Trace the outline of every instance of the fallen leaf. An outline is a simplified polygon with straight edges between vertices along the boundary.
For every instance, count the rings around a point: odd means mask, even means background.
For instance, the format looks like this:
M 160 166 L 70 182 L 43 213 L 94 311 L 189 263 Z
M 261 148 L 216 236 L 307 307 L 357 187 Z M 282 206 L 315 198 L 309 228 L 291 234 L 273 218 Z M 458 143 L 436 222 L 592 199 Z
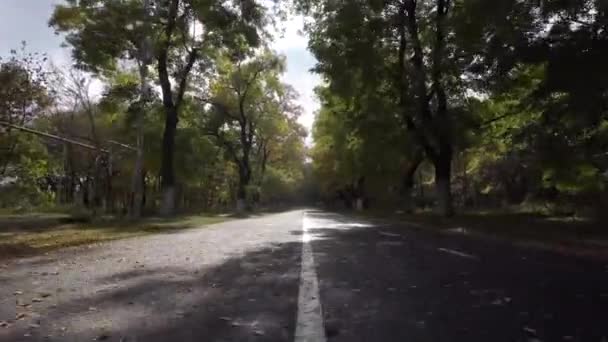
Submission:
M 39 303 L 43 301 L 41 298 L 33 298 L 32 301 L 34 303 Z
M 95 307 L 89 307 L 88 310 L 91 311 L 97 311 L 97 308 Z
M 94 338 L 94 341 L 102 341 L 107 340 L 111 337 L 110 336 L 106 334 L 102 334 L 98 336 L 99 337 Z
M 24 313 L 18 313 L 16 316 L 16 320 L 18 320 L 22 319 L 26 317 L 26 314 Z
M 18 290 L 13 293 L 13 294 L 17 296 L 17 295 L 21 295 L 24 293 L 22 291 Z
M 39 295 L 43 298 L 46 298 L 51 296 L 51 294 L 49 293 L 42 293 Z
M 0 321 L 0 327 L 8 327 L 9 325 L 9 323 L 5 321 Z
M 33 329 L 41 327 L 40 326 L 40 324 L 32 323 L 28 325 L 30 327 L 28 328 L 33 328 Z
M 254 334 L 258 336 L 263 336 L 264 334 L 264 332 L 260 330 L 254 330 Z

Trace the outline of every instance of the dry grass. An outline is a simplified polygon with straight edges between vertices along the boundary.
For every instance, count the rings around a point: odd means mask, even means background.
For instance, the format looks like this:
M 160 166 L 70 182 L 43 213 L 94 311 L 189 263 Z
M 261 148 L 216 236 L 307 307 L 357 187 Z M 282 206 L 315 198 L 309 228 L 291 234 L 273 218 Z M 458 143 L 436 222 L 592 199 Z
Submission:
M 187 216 L 168 219 L 150 218 L 137 221 L 130 221 L 111 219 L 100 219 L 94 222 L 73 222 L 68 215 L 27 214 L 25 215 L 8 215 L 0 216 L 0 259 L 30 255 L 64 247 L 81 245 L 152 234 L 167 233 L 183 229 L 196 228 L 228 220 L 228 217 L 214 216 Z

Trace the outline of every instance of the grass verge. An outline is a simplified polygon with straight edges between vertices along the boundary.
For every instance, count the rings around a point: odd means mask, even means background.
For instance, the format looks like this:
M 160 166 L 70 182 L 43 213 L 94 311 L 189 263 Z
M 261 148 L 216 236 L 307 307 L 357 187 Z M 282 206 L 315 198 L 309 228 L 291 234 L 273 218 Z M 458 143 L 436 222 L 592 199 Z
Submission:
M 229 220 L 231 217 L 207 215 L 184 216 L 172 218 L 148 218 L 136 221 L 132 221 L 103 218 L 90 222 L 74 222 L 69 215 L 26 214 L 24 215 L 6 215 L 0 216 L 0 259 L 4 259 L 27 256 L 65 247 L 81 245 L 153 234 L 166 233 L 191 228 L 200 227 Z

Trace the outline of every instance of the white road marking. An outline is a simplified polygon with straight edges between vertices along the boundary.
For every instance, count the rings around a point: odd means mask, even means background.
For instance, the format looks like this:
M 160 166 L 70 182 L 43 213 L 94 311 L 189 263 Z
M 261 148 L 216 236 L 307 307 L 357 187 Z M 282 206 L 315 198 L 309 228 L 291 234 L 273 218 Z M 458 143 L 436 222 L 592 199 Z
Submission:
M 306 213 L 304 213 L 302 227 L 302 246 L 301 269 L 298 304 L 297 318 L 295 336 L 295 342 L 326 342 L 321 303 L 320 300 L 317 274 L 316 274 L 312 249 L 310 245 L 311 236 L 308 231 L 311 225 Z
M 478 259 L 476 256 L 462 252 L 445 248 L 438 248 L 438 252 L 439 251 L 462 257 L 465 258 L 474 259 Z

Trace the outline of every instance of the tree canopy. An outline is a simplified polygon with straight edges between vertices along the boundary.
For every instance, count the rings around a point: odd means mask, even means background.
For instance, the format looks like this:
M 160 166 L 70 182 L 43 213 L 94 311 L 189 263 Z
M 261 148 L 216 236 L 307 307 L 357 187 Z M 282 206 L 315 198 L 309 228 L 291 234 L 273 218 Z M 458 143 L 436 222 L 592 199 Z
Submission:
M 340 2 L 320 0 L 303 0 L 295 2 L 300 11 L 311 16 L 307 28 L 310 38 L 309 47 L 318 61 L 315 71 L 322 75 L 327 84 L 319 91 L 322 105 L 313 132 L 316 142 L 313 152 L 314 164 L 327 194 L 351 201 L 355 198 L 391 198 L 409 207 L 409 197 L 394 199 L 394 187 L 400 187 L 402 195 L 410 192 L 415 174 L 428 173 L 427 163 L 434 168 L 435 198 L 440 213 L 450 216 L 452 209 L 452 191 L 457 188 L 459 204 L 478 202 L 481 196 L 489 204 L 500 198 L 499 202 L 521 203 L 525 201 L 567 199 L 574 201 L 603 196 L 606 181 L 605 136 L 607 81 L 602 62 L 607 54 L 607 5 L 600 1 L 548 1 L 530 2 L 510 0 L 494 1 L 416 0 Z M 378 190 L 377 185 L 354 189 L 371 177 L 383 178 L 390 184 L 381 186 L 382 195 L 371 195 L 369 189 Z M 389 180 L 391 174 L 404 176 L 401 181 Z

